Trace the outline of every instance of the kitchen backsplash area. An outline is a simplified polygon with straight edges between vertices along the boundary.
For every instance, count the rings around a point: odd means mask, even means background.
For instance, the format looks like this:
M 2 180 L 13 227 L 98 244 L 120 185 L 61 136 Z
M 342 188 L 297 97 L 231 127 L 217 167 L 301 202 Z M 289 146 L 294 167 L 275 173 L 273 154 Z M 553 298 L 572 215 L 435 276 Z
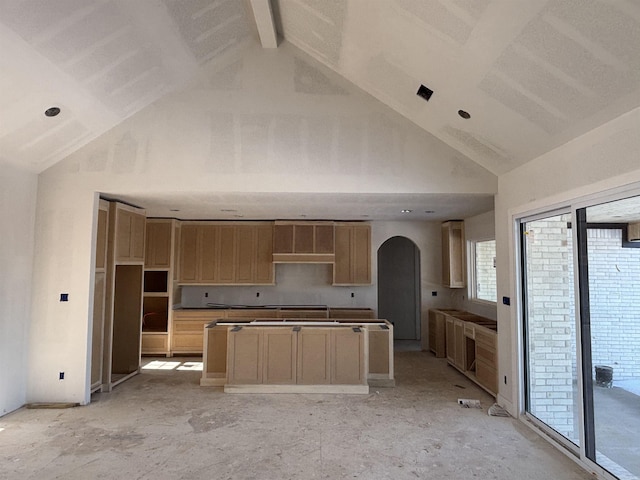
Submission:
M 208 303 L 251 306 L 260 305 L 325 305 L 335 307 L 359 307 L 377 309 L 375 286 L 352 286 L 344 287 L 332 286 L 332 264 L 277 264 L 275 269 L 276 285 L 270 286 L 182 286 L 181 307 L 188 308 L 207 307 Z

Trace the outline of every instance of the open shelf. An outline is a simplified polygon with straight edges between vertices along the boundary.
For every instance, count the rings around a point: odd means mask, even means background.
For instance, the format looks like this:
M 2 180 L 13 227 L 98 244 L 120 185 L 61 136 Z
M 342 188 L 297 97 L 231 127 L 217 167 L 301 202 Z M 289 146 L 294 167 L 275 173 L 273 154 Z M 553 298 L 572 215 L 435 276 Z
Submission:
M 167 293 L 168 289 L 168 271 L 165 270 L 161 271 L 144 271 L 144 293 Z
M 142 330 L 145 334 L 149 332 L 166 333 L 168 330 L 168 323 L 169 313 L 168 296 L 160 297 L 155 296 L 151 297 L 145 296 L 143 302 L 143 321 Z

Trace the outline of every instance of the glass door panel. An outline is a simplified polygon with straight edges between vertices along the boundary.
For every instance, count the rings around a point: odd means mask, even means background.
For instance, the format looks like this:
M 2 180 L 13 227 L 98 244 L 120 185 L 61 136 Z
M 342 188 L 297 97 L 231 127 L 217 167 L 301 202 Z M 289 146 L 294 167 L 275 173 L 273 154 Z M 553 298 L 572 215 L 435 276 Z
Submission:
M 550 427 L 573 444 L 579 445 L 580 433 L 580 408 L 577 377 L 577 363 L 572 241 L 569 213 L 521 222 L 521 241 L 525 326 L 526 408 L 528 413 Z
M 586 270 L 588 279 L 580 290 L 588 289 L 589 308 L 586 313 L 589 328 L 583 330 L 589 334 L 583 341 L 590 346 L 591 365 L 585 364 L 585 406 L 586 432 L 593 431 L 592 438 L 587 437 L 587 456 L 619 478 L 640 478 L 640 445 L 638 441 L 640 429 L 640 241 L 636 240 L 640 233 L 640 197 L 632 197 L 586 208 L 586 215 L 579 213 L 579 218 L 586 218 Z

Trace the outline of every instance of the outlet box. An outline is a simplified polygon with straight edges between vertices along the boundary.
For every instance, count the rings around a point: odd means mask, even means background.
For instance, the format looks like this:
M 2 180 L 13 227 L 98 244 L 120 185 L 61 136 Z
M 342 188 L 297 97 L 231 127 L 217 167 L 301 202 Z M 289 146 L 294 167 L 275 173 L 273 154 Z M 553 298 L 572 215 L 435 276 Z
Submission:
M 68 302 L 68 298 L 69 294 L 67 293 L 61 293 L 60 296 L 60 302 Z
M 509 306 L 510 304 L 510 297 L 504 296 L 503 295 L 502 302 L 503 304 Z
M 436 297 L 438 292 L 436 291 L 432 291 L 432 297 Z
M 208 292 L 205 292 L 204 297 L 207 298 L 208 298 L 209 294 Z
M 59 380 L 64 380 L 65 374 L 64 372 L 59 372 Z
M 355 293 L 353 292 L 351 292 L 351 298 L 354 298 L 355 297 Z

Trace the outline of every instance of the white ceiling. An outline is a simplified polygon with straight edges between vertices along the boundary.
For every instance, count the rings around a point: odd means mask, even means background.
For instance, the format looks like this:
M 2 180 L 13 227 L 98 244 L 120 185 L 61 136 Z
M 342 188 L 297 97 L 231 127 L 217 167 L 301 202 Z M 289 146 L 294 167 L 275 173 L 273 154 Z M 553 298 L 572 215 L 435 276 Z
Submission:
M 631 0 L 272 0 L 275 23 L 285 39 L 429 132 L 498 176 L 640 105 L 640 1 Z M 265 0 L 0 0 L 0 159 L 39 173 L 169 92 L 174 91 L 230 51 L 259 41 L 256 24 L 265 26 Z M 453 200 L 442 195 L 416 202 L 415 210 L 431 210 L 429 202 L 445 205 Z M 200 215 L 191 197 L 173 198 L 173 206 Z M 415 94 L 421 82 L 435 91 L 429 103 Z M 370 199 L 372 216 L 391 199 L 381 196 Z M 260 219 L 263 210 L 254 202 L 241 214 Z M 63 112 L 54 119 L 42 115 L 49 106 L 59 106 Z M 161 198 L 146 199 L 148 208 L 167 209 Z M 308 208 L 317 208 L 314 218 L 332 214 L 309 199 Z M 392 207 L 412 208 L 409 199 L 398 198 Z M 476 199 L 462 198 L 469 213 L 477 203 Z M 464 121 L 456 113 L 462 108 L 472 116 Z M 278 205 L 273 203 L 270 218 L 278 217 Z M 235 196 L 227 204 L 243 203 Z

